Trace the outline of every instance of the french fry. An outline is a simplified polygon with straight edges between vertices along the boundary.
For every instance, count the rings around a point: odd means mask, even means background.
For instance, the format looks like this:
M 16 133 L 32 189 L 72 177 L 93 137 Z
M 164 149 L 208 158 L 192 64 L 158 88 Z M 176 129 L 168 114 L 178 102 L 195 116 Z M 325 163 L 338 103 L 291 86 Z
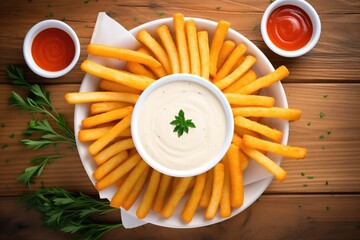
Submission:
M 230 175 L 228 161 L 226 155 L 221 162 L 224 164 L 224 184 L 222 193 L 220 201 L 220 208 L 219 215 L 222 217 L 228 217 L 230 216 L 232 212 L 231 207 L 231 197 L 230 199 L 231 194 Z
M 214 175 L 214 171 L 212 167 L 207 173 L 206 181 L 204 189 L 199 204 L 200 207 L 205 208 L 208 206 L 210 199 L 212 190 Z
M 250 135 L 255 137 L 259 137 L 260 139 L 261 135 L 260 134 L 251 130 L 244 128 L 234 125 L 234 133 L 238 134 L 241 138 L 242 137 L 245 135 Z
M 196 181 L 193 190 L 182 211 L 181 216 L 184 222 L 188 223 L 192 220 L 199 203 L 201 197 L 205 186 L 206 178 L 207 173 L 206 172 L 196 176 Z
M 129 106 L 131 105 L 130 103 L 122 102 L 95 102 L 97 103 L 92 103 L 90 107 L 90 114 L 93 115 L 94 115 L 106 112 L 117 109 Z
M 239 159 L 240 157 L 242 171 L 246 171 L 245 170 L 248 166 L 250 161 L 249 160 L 245 154 L 243 153 L 241 149 L 239 151 Z M 232 142 L 234 144 L 238 147 L 239 147 L 239 149 L 242 144 L 242 139 L 238 134 L 234 133 L 233 135 Z
M 249 117 L 262 117 L 275 118 L 279 118 L 289 120 L 299 120 L 301 117 L 301 110 L 295 109 L 291 109 L 275 107 L 270 108 L 256 107 L 240 107 L 236 108 L 232 108 L 233 113 L 234 117 L 238 116 Z
M 175 36 L 177 48 L 179 54 L 180 68 L 180 72 L 183 73 L 190 73 L 190 65 L 189 54 L 187 46 L 187 42 L 185 30 L 185 23 L 183 14 L 179 13 L 175 13 L 173 16 L 173 24 L 175 32 Z
M 149 49 L 155 56 L 160 62 L 165 69 L 165 71 L 170 75 L 172 71 L 170 63 L 168 56 L 165 51 L 162 47 L 157 41 L 157 40 L 152 37 L 146 30 L 141 30 L 137 35 L 137 39 Z
M 232 84 L 223 90 L 224 93 L 238 93 L 237 90 L 250 83 L 251 82 L 256 80 L 257 76 L 255 72 L 251 69 L 250 69 L 241 77 Z
M 306 148 L 295 147 L 272 142 L 265 140 L 264 140 L 247 135 L 246 134 L 243 138 L 243 144 L 249 147 L 261 150 L 278 154 L 285 157 L 296 159 L 302 159 L 306 157 L 307 152 Z
M 171 66 L 172 72 L 173 73 L 179 73 L 180 71 L 180 65 L 178 51 L 176 47 L 175 43 L 172 37 L 169 29 L 167 25 L 162 25 L 156 30 L 165 49 L 169 58 Z
M 160 213 L 162 211 L 166 196 L 169 189 L 170 184 L 173 179 L 173 177 L 163 174 L 162 174 L 160 183 L 158 191 L 157 191 L 155 199 L 154 198 L 153 210 Z
M 167 75 L 167 74 L 164 67 L 162 65 L 160 68 L 156 68 L 148 67 L 158 78 L 161 78 Z M 148 55 L 152 56 L 151 52 L 146 48 L 144 47 L 140 47 L 140 48 L 136 50 L 143 53 L 144 53 Z
M 221 163 L 216 164 L 214 168 L 214 178 L 211 196 L 210 201 L 206 209 L 205 214 L 205 218 L 208 219 L 213 219 L 216 213 L 219 206 L 223 189 L 224 179 L 224 164 L 220 162 Z
M 241 148 L 243 152 L 251 158 L 253 159 L 261 165 L 276 177 L 277 180 L 281 182 L 285 179 L 287 174 L 286 171 L 265 155 L 256 149 L 247 147 L 245 144 L 241 144 L 240 148 Z
M 164 207 L 161 212 L 161 214 L 164 218 L 168 218 L 172 216 L 177 206 L 184 195 L 186 193 L 188 186 L 192 180 L 193 177 L 183 177 L 185 178 L 180 178 L 180 179 L 175 187 L 175 188 L 171 193 Z
M 109 131 L 112 130 L 110 129 L 114 126 L 113 124 L 111 125 L 102 127 L 86 129 L 79 130 L 78 135 L 78 137 L 81 142 L 85 142 L 94 141 L 98 139 Z M 131 137 L 131 129 L 129 128 L 127 128 L 116 137 Z
M 161 66 L 160 62 L 159 62 L 155 59 L 145 54 L 132 50 L 123 48 L 108 46 L 100 44 L 89 44 L 87 48 L 87 50 L 88 54 L 96 56 L 100 56 L 110 58 L 115 58 L 121 60 L 135 62 L 151 66 L 157 68 Z
M 144 171 L 136 182 L 136 183 L 131 191 L 127 197 L 124 201 L 122 205 L 122 206 L 125 210 L 129 210 L 133 205 L 139 196 L 146 182 L 150 168 L 148 168 L 144 170 Z M 120 184 L 119 186 L 121 186 Z
M 187 38 L 188 48 L 190 60 L 190 66 L 191 74 L 194 74 L 200 76 L 201 74 L 200 60 L 198 42 L 197 36 L 197 32 L 194 20 L 190 19 L 185 22 L 185 30 Z
M 85 60 L 81 65 L 81 69 L 86 72 L 98 77 L 102 78 L 122 84 L 136 89 L 143 90 L 147 88 L 150 84 L 154 82 L 154 79 L 148 78 L 144 76 L 141 76 L 121 71 L 106 67 L 100 64 L 94 62 L 90 60 Z
M 118 141 L 111 145 L 107 147 L 103 150 L 94 156 L 94 161 L 98 164 L 96 165 L 100 165 L 115 155 L 122 151 L 129 149 L 134 148 L 134 144 L 132 138 L 128 138 L 128 139 Z
M 136 212 L 137 218 L 141 219 L 145 218 L 149 212 L 151 210 L 156 193 L 158 189 L 161 177 L 161 173 L 153 169 L 149 180 L 148 185 L 142 199 L 138 208 Z
M 111 130 L 95 141 L 88 147 L 88 152 L 89 150 L 90 154 L 94 155 L 98 153 L 117 137 L 126 129 L 130 127 L 131 119 L 132 114 L 129 114 L 116 124 Z
M 70 93 L 66 93 L 65 95 L 65 99 L 69 104 L 90 103 L 94 102 L 111 101 L 125 102 L 130 103 L 134 103 L 138 100 L 139 96 L 138 94 L 129 93 L 107 92 L 74 92 Z
M 230 176 L 231 195 L 230 198 L 231 206 L 235 208 L 239 208 L 243 204 L 244 198 L 244 190 L 243 177 L 239 151 L 239 146 L 238 148 L 235 144 L 231 144 L 227 153 L 227 157 L 228 161 Z
M 152 79 L 156 79 L 156 78 L 155 74 L 143 65 L 139 63 L 133 62 L 127 62 L 126 65 L 127 70 L 132 73 L 134 74 L 141 75 L 145 76 Z
M 106 188 L 115 183 L 123 176 L 127 173 L 129 172 L 137 165 L 141 158 L 139 154 L 135 154 L 131 156 L 125 161 L 114 169 L 104 177 L 100 178 L 95 185 L 96 189 L 100 191 Z M 106 163 L 107 162 L 103 163 L 106 164 Z
M 220 51 L 226 36 L 229 28 L 230 28 L 230 23 L 226 21 L 219 21 L 213 37 L 212 40 L 210 47 L 210 74 L 211 76 L 215 76 L 217 71 L 217 64 Z
M 225 96 L 231 105 L 236 106 L 252 106 L 269 107 L 273 107 L 275 100 L 273 97 L 264 96 L 256 95 L 247 95 L 231 93 L 225 93 Z
M 239 67 L 238 67 L 232 72 L 224 78 L 216 82 L 215 85 L 221 90 L 225 89 L 233 83 L 249 70 L 255 63 L 256 62 L 256 58 L 250 55 L 248 55 Z
M 92 116 L 86 118 L 82 120 L 82 127 L 85 128 L 91 128 L 98 125 L 105 123 L 108 123 L 112 121 L 121 119 L 125 117 L 131 113 L 133 109 L 133 107 L 131 106 L 113 110 L 107 112 Z
M 233 51 L 230 55 L 226 60 L 220 69 L 219 69 L 214 78 L 213 81 L 215 83 L 220 80 L 226 77 L 232 70 L 241 57 L 243 56 L 247 49 L 246 45 L 244 44 L 239 44 Z
M 209 70 L 210 64 L 209 48 L 208 37 L 208 33 L 205 31 L 201 31 L 197 33 L 198 37 L 198 42 L 200 58 L 201 70 L 201 76 L 204 78 L 209 80 L 210 76 Z
M 226 60 L 230 55 L 233 50 L 234 50 L 235 46 L 235 42 L 231 40 L 225 40 L 221 48 L 218 59 L 217 67 L 218 71 L 222 66 Z
M 273 140 L 278 142 L 281 140 L 282 136 L 282 132 L 278 130 L 274 129 L 260 123 L 255 122 L 243 117 L 239 116 L 237 117 L 235 117 L 234 122 L 236 126 L 242 127 L 259 133 Z
M 113 170 L 128 158 L 128 154 L 126 151 L 122 151 L 98 167 L 93 173 L 93 175 L 94 179 L 99 180 L 103 178 L 109 173 Z
M 101 79 L 99 83 L 99 89 L 100 89 L 113 92 L 121 92 L 128 93 L 141 94 L 142 92 L 143 91 L 127 86 L 123 85 L 123 84 L 111 81 L 105 79 Z
M 121 207 L 140 177 L 146 170 L 150 168 L 150 167 L 147 163 L 142 160 L 140 160 L 136 167 L 132 170 L 128 176 L 122 183 L 118 190 L 112 198 L 110 202 L 110 206 L 116 208 L 117 208 Z
M 237 91 L 238 93 L 245 94 L 251 94 L 261 89 L 269 86 L 275 82 L 279 81 L 288 76 L 289 72 L 288 70 L 285 66 L 281 66 L 274 71 L 262 77 L 261 77 L 254 81 L 246 85 Z

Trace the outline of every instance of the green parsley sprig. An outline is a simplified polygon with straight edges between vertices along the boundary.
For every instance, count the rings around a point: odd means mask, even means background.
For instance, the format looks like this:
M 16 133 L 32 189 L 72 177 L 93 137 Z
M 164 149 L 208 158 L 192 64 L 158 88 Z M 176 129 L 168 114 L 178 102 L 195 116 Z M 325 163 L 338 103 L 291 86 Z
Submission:
M 64 189 L 56 187 L 54 188 L 47 188 L 43 186 L 35 192 L 23 196 L 19 201 L 26 204 L 28 210 L 33 209 L 41 213 L 44 226 L 49 228 L 58 229 L 65 232 L 79 234 L 75 239 L 82 240 L 99 240 L 103 234 L 115 228 L 123 226 L 121 223 L 100 223 L 94 220 L 93 221 L 94 216 L 100 216 L 110 212 L 120 210 L 110 207 L 109 201 L 101 201 L 91 197 L 82 193 L 72 193 Z
M 57 144 L 62 143 L 68 144 L 72 146 L 76 146 L 75 137 L 74 133 L 67 124 L 65 118 L 61 113 L 57 112 L 50 99 L 50 93 L 46 91 L 42 85 L 36 84 L 31 84 L 26 81 L 24 77 L 24 73 L 22 68 L 11 65 L 5 70 L 13 85 L 25 88 L 29 91 L 27 96 L 23 97 L 14 91 L 9 99 L 9 105 L 12 107 L 16 107 L 23 111 L 29 112 L 33 114 L 33 118 L 28 124 L 28 128 L 23 131 L 23 135 L 27 137 L 35 135 L 37 138 L 27 138 L 20 140 L 26 147 L 35 150 L 50 146 L 57 147 Z M 65 155 L 56 154 L 52 156 L 38 157 L 31 160 L 31 163 L 38 165 L 26 168 L 23 173 L 19 176 L 18 180 L 30 187 L 33 176 L 40 176 L 48 162 L 49 164 L 52 160 Z
M 175 116 L 175 120 L 171 121 L 170 123 L 171 125 L 175 125 L 173 132 L 177 132 L 179 138 L 180 137 L 182 136 L 184 132 L 188 134 L 189 130 L 189 128 L 196 128 L 195 124 L 192 121 L 192 119 L 185 119 L 185 114 L 183 110 L 181 108 L 177 116 Z

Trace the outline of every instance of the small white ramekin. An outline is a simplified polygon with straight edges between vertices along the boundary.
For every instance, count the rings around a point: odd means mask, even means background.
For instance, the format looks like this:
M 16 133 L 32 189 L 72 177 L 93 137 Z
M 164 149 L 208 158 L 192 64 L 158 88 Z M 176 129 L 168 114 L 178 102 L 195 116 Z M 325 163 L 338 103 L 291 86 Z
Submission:
M 148 163 L 151 167 L 164 174 L 176 177 L 186 177 L 195 176 L 211 169 L 224 157 L 231 143 L 234 130 L 234 125 L 233 114 L 229 103 L 223 93 L 213 84 L 209 81 L 196 75 L 190 74 L 173 74 L 164 77 L 151 84 L 140 96 L 133 110 L 131 122 L 131 131 L 134 144 L 138 152 L 144 161 Z M 224 142 L 219 152 L 205 163 L 201 166 L 190 169 L 182 170 L 171 169 L 163 165 L 151 157 L 146 151 L 140 139 L 138 130 L 139 112 L 143 104 L 152 92 L 162 86 L 177 81 L 187 81 L 196 83 L 203 86 L 215 95 L 219 101 L 225 113 L 226 121 L 226 133 Z
M 300 56 L 305 54 L 311 50 L 317 43 L 320 37 L 321 31 L 321 24 L 320 19 L 316 11 L 309 3 L 304 0 L 277 0 L 271 3 L 264 13 L 261 22 L 261 33 L 264 41 L 269 48 L 275 53 L 281 56 L 291 58 Z M 270 39 L 267 32 L 267 25 L 268 19 L 270 15 L 274 10 L 283 5 L 291 5 L 296 6 L 300 8 L 305 11 L 310 18 L 313 27 L 313 31 L 312 36 L 309 42 L 305 46 L 300 49 L 292 51 L 284 50 L 276 46 Z
M 80 54 L 80 43 L 78 38 L 74 30 L 67 24 L 61 21 L 57 20 L 45 20 L 38 23 L 31 28 L 26 35 L 23 45 L 23 54 L 26 62 L 28 66 L 33 72 L 42 77 L 49 78 L 56 78 L 64 75 L 70 71 L 76 64 L 79 58 Z M 70 36 L 74 43 L 75 48 L 75 52 L 74 57 L 71 63 L 65 68 L 59 71 L 47 71 L 39 67 L 34 60 L 31 51 L 32 43 L 35 37 L 42 31 L 49 28 L 57 28 L 62 30 L 66 32 Z

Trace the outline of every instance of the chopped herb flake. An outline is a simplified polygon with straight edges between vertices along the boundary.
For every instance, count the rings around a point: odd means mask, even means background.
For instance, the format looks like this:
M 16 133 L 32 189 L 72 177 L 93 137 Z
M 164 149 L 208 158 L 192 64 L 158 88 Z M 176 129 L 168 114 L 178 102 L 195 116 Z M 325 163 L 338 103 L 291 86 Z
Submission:
M 86 4 L 90 2 L 90 0 L 84 0 L 85 5 Z
M 321 117 L 319 118 L 322 118 L 326 116 L 323 112 L 320 112 L 319 116 Z
M 314 179 L 314 177 L 312 176 L 307 176 L 307 179 Z
M 311 220 L 312 219 L 309 215 L 307 218 L 307 220 Z
M 14 135 L 15 137 L 14 133 L 11 133 L 9 136 L 9 138 L 14 139 Z
M 308 121 L 307 126 L 310 126 L 311 124 L 311 122 L 309 122 Z
M 320 139 L 324 139 L 326 137 L 324 135 L 320 135 L 319 137 Z
M 326 179 L 325 184 L 327 187 L 329 183 L 328 184 L 328 180 L 327 181 Z
M 328 206 L 326 206 L 326 210 L 329 211 L 330 209 L 330 207 Z
M 308 184 L 305 184 L 304 182 L 303 187 L 308 187 Z
M 259 29 L 260 29 L 260 25 L 258 24 L 254 26 L 253 31 L 255 31 Z
M 51 11 L 49 14 L 45 15 L 45 18 L 50 18 L 54 16 L 54 15 Z
M 298 207 L 301 208 L 302 208 L 303 204 L 299 204 Z
M 322 150 L 325 150 L 325 147 L 323 145 Z
M 323 98 L 327 98 L 329 96 L 327 95 L 323 95 Z
M 163 12 L 158 12 L 157 15 L 160 16 L 164 16 L 166 14 Z
M 305 176 L 305 173 L 303 172 L 300 173 L 301 176 Z
M 221 6 L 217 6 L 216 9 L 216 10 L 220 10 L 221 8 Z
M 8 147 L 9 145 L 5 143 L 3 145 L 2 143 L 1 149 L 4 149 Z
M 138 21 L 139 19 L 140 18 L 134 17 L 134 21 Z
M 329 135 L 332 133 L 329 129 L 327 132 L 328 136 Z

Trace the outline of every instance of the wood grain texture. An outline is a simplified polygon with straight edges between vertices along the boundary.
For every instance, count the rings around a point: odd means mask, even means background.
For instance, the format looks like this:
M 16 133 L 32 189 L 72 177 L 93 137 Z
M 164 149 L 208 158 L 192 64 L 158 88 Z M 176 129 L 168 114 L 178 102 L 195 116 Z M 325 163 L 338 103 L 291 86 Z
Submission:
M 185 238 L 189 240 L 208 239 L 212 240 L 219 239 L 231 240 L 233 239 L 272 240 L 285 239 L 289 240 L 306 239 L 310 240 L 359 239 L 359 228 L 360 197 L 356 195 L 339 196 L 335 195 L 313 195 L 304 197 L 283 195 L 263 195 L 260 199 L 240 214 L 230 219 L 215 225 L 200 228 L 188 229 L 169 229 L 149 224 L 133 229 L 118 228 L 106 234 L 103 239 L 143 239 L 156 240 L 168 239 L 171 233 L 171 239 L 178 240 Z M 24 239 L 31 240 L 46 239 L 61 240 L 70 239 L 71 235 L 60 232 L 42 228 L 39 214 L 34 211 L 26 212 L 23 206 L 18 204 L 17 198 L 1 197 L 0 202 L 0 221 L 1 225 L 0 234 L 2 240 L 11 240 Z M 119 213 L 114 213 L 106 218 L 106 222 L 119 222 Z

